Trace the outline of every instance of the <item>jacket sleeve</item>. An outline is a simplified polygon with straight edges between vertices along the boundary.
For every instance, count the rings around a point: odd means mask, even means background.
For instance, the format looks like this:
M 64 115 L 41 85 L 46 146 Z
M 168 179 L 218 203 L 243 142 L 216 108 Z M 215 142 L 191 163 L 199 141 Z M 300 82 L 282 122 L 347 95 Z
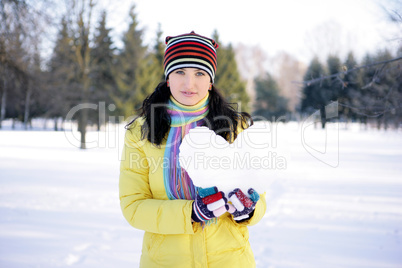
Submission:
M 163 234 L 190 234 L 194 233 L 191 221 L 192 204 L 192 200 L 158 200 L 153 198 L 149 183 L 149 168 L 146 156 L 144 152 L 143 147 L 146 141 L 141 139 L 140 126 L 138 126 L 126 131 L 125 139 L 120 168 L 119 189 L 120 203 L 123 214 L 126 219 L 133 227 L 149 232 Z M 132 163 L 133 159 L 135 159 L 136 163 Z

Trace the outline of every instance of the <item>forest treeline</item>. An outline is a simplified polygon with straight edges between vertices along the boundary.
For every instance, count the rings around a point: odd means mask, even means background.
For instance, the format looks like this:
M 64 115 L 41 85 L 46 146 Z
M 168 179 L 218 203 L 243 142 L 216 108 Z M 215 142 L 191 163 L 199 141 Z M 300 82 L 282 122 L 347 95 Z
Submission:
M 275 120 L 287 120 L 292 117 L 305 118 L 318 111 L 322 127 L 325 127 L 326 122 L 336 120 L 346 122 L 372 123 L 378 128 L 399 127 L 402 122 L 402 46 L 394 55 L 388 50 L 380 50 L 374 55 L 367 53 L 362 61 L 358 62 L 351 51 L 344 60 L 335 55 L 329 55 L 325 63 L 321 63 L 317 57 L 312 59 L 305 72 L 303 81 L 293 81 L 301 86 L 300 99 L 294 108 L 297 114 L 289 115 L 288 99 L 280 95 L 281 90 L 274 77 L 267 73 L 264 77 L 255 78 L 256 101 L 254 115 L 258 115 L 264 118 Z M 334 102 L 338 108 L 335 117 L 327 115 L 327 110 L 334 107 Z
M 82 146 L 85 146 L 85 126 L 94 124 L 99 127 L 114 118 L 128 118 L 136 114 L 144 98 L 153 91 L 158 83 L 164 79 L 163 72 L 164 37 L 161 27 L 156 31 L 152 45 L 144 44 L 144 30 L 139 27 L 134 5 L 130 10 L 128 26 L 121 37 L 122 45 L 118 50 L 111 36 L 112 29 L 107 27 L 107 12 L 103 11 L 99 17 L 95 19 L 97 25 L 90 25 L 94 21 L 91 1 L 67 1 L 71 6 L 59 20 L 57 36 L 52 50 L 48 59 L 41 58 L 39 47 L 41 36 L 45 31 L 40 32 L 35 20 L 42 15 L 31 11 L 27 1 L 4 0 L 0 5 L 1 18 L 0 29 L 0 128 L 2 120 L 9 119 L 23 122 L 28 129 L 31 118 L 63 119 L 72 109 L 80 104 L 83 108 L 76 111 L 70 119 L 77 120 L 81 132 Z M 380 126 L 400 126 L 402 117 L 401 106 L 402 95 L 401 62 L 402 50 L 394 52 L 383 50 L 373 55 L 368 53 L 360 63 L 351 52 L 346 59 L 341 59 L 336 55 L 330 55 L 325 63 L 321 63 L 317 58 L 312 59 L 304 76 L 304 81 L 294 81 L 296 86 L 301 87 L 298 103 L 292 103 L 283 95 L 278 83 L 273 75 L 268 73 L 261 75 L 254 80 L 255 99 L 251 99 L 246 90 L 246 82 L 242 79 L 237 66 L 234 48 L 230 45 L 223 45 L 216 30 L 211 36 L 220 44 L 217 53 L 219 66 L 217 71 L 215 84 L 232 103 L 253 114 L 256 118 L 269 120 L 303 118 L 317 110 L 321 111 L 322 125 L 326 123 L 325 107 L 332 102 L 337 102 L 339 119 L 344 121 L 373 122 Z M 98 112 L 101 105 L 106 113 Z M 354 70 L 358 65 L 367 67 Z M 82 104 L 94 104 L 87 107 Z M 384 64 L 370 65 L 379 62 Z M 46 21 L 46 17 L 40 21 Z

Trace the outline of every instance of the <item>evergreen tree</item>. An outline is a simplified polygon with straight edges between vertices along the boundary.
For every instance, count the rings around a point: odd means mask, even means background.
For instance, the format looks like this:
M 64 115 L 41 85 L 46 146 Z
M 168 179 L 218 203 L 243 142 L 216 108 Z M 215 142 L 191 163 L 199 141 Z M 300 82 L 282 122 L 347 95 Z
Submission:
M 325 104 L 326 105 L 334 101 L 338 101 L 341 92 L 344 87 L 344 82 L 340 79 L 339 74 L 342 70 L 341 61 L 338 56 L 334 55 L 330 55 L 327 59 L 327 70 L 326 75 L 335 75 L 335 77 L 329 78 L 324 80 L 323 85 L 321 92 L 322 97 Z M 321 121 L 325 123 L 327 120 L 328 114 L 327 116 L 325 108 L 320 111 L 321 113 L 325 112 L 325 116 L 321 115 Z M 339 116 L 339 107 L 337 112 Z
M 329 93 L 326 83 L 325 83 L 320 83 L 306 84 L 303 89 L 303 97 L 301 105 L 301 110 L 303 113 L 312 114 L 316 109 L 320 110 L 321 122 L 324 129 L 326 121 L 325 104 L 327 106 Z M 320 77 L 325 76 L 325 71 L 322 65 L 316 56 L 311 62 L 304 77 L 305 81 Z
M 37 47 L 34 47 L 33 57 L 29 62 L 27 69 L 28 69 L 28 77 L 29 75 L 28 83 L 25 94 L 24 117 L 24 125 L 25 129 L 28 129 L 28 126 L 31 126 L 31 120 L 33 117 L 42 115 L 42 111 L 40 107 L 40 99 L 43 98 L 43 93 L 42 89 L 45 84 L 44 81 L 44 74 L 40 67 L 41 63 L 41 59 L 39 51 Z
M 156 75 L 160 77 L 161 78 L 157 80 L 164 81 L 165 79 L 164 73 L 163 70 L 163 63 L 164 59 L 165 43 L 162 37 L 163 32 L 162 32 L 160 23 L 159 25 L 158 23 L 158 28 L 156 33 L 156 37 L 155 44 L 153 48 L 153 52 L 155 59 L 155 65 L 159 67 L 157 70 L 158 74 Z
M 159 24 L 156 34 L 155 44 L 152 50 L 146 53 L 143 59 L 139 62 L 138 71 L 136 86 L 135 99 L 133 104 L 137 109 L 142 106 L 143 100 L 154 91 L 156 87 L 160 82 L 165 80 L 163 69 L 163 65 L 164 51 L 165 46 L 161 40 L 162 32 Z
M 340 89 L 343 85 L 342 81 L 337 77 L 332 77 L 334 78 L 328 79 L 326 80 L 328 90 L 326 99 L 330 100 L 335 100 L 338 98 Z M 335 75 L 340 73 L 342 69 L 341 62 L 338 56 L 330 55 L 327 59 L 327 74 L 330 75 Z
M 134 106 L 137 109 L 141 107 L 144 99 L 153 92 L 157 85 L 160 81 L 161 75 L 161 66 L 158 65 L 153 53 L 148 53 L 145 57 L 141 62 L 138 73 L 136 89 L 135 95 Z
M 255 79 L 254 84 L 255 84 L 256 96 L 255 109 L 253 115 L 256 116 L 261 117 L 265 120 L 274 121 L 283 116 L 288 112 L 287 105 L 288 100 L 278 94 L 280 91 L 277 83 L 268 72 L 264 77 L 259 77 Z
M 402 65 L 397 62 L 396 62 L 392 64 L 392 71 L 394 75 L 394 83 L 393 85 L 394 89 L 392 92 L 392 96 L 389 97 L 392 101 L 392 105 L 394 105 L 394 106 L 390 111 L 390 112 L 394 117 L 394 127 L 397 129 L 401 126 L 402 122 Z M 402 45 L 401 43 L 396 53 L 396 57 L 402 57 Z
M 90 75 L 91 79 L 90 98 L 91 102 L 100 104 L 100 102 L 104 102 L 106 107 L 112 103 L 111 95 L 116 92 L 116 84 L 113 71 L 115 58 L 114 51 L 113 42 L 110 35 L 110 30 L 106 26 L 106 11 L 103 11 L 94 37 L 94 44 L 91 53 L 92 66 Z M 98 130 L 103 123 L 105 123 L 106 117 L 105 119 L 106 114 L 101 114 L 97 111 L 92 110 L 90 114 L 91 119 L 97 122 Z
M 5 61 L 3 67 L 3 71 L 6 76 L 3 77 L 3 94 L 6 93 L 6 102 L 4 106 L 5 110 L 5 117 L 13 118 L 13 127 L 16 120 L 23 121 L 24 114 L 25 100 L 28 83 L 30 78 L 28 72 L 28 65 L 30 56 L 23 56 L 27 54 L 23 46 L 23 35 L 18 34 L 18 31 L 10 35 L 6 43 L 6 48 L 4 57 Z
M 116 111 L 119 115 L 123 115 L 126 117 L 132 115 L 136 109 L 140 108 L 143 99 L 141 99 L 143 95 L 140 88 L 145 84 L 139 82 L 140 74 L 143 75 L 147 72 L 144 69 L 140 71 L 141 62 L 145 56 L 146 48 L 142 43 L 142 38 L 143 30 L 139 29 L 136 15 L 134 11 L 135 6 L 131 6 L 130 13 L 131 22 L 128 29 L 123 37 L 123 48 L 118 57 L 116 83 L 117 81 L 117 93 L 112 95 L 113 100 L 117 107 Z M 146 60 L 146 65 L 149 63 Z
M 360 92 L 361 84 L 359 78 L 359 72 L 355 71 L 353 72 L 349 72 L 341 76 L 343 82 L 341 90 L 340 89 L 338 98 L 339 104 L 339 115 L 344 117 L 346 119 L 356 120 L 359 118 L 358 107 L 362 106 L 360 102 L 361 96 Z M 352 52 L 349 52 L 346 60 L 344 63 L 344 71 L 346 71 L 357 67 L 357 63 L 354 56 Z
M 400 66 L 397 63 L 386 65 L 380 68 L 374 66 L 374 67 L 365 68 L 362 73 L 362 104 L 364 108 L 364 113 L 367 117 L 376 118 L 377 127 L 380 128 L 383 124 L 386 129 L 391 121 L 399 122 L 400 114 L 400 104 L 402 97 L 401 83 L 397 80 L 401 77 L 400 72 Z M 364 61 L 364 65 L 374 62 L 386 61 L 392 59 L 392 54 L 387 50 L 379 51 L 376 56 L 366 55 Z
M 397 120 L 396 117 L 399 111 L 399 116 L 401 115 L 401 111 L 402 95 L 400 78 L 401 78 L 401 65 L 394 62 L 386 66 L 382 69 L 377 70 L 377 75 L 374 86 L 378 93 L 377 102 L 382 103 L 378 105 L 383 108 L 382 109 L 381 116 L 377 117 L 377 126 L 379 129 L 382 125 L 386 130 L 393 121 Z M 389 60 L 393 58 L 393 57 L 389 50 L 385 49 L 377 54 L 376 60 L 377 62 Z
M 229 102 L 239 105 L 238 109 L 244 111 L 249 112 L 248 101 L 249 103 L 249 97 L 246 91 L 246 85 L 244 81 L 242 81 L 238 70 L 234 52 L 233 47 L 229 44 L 228 46 L 224 46 L 221 42 L 217 31 L 215 31 L 213 35 L 213 39 L 220 45 L 217 49 L 217 63 L 218 63 L 215 81 L 214 83 L 218 89 L 220 89 Z
M 61 27 L 59 31 L 53 52 L 49 64 L 49 72 L 46 74 L 48 83 L 42 90 L 45 92 L 44 97 L 40 99 L 40 104 L 46 112 L 42 115 L 46 118 L 54 118 L 56 123 L 58 117 L 64 117 L 73 105 L 72 99 L 73 94 L 72 93 L 74 87 L 77 82 L 77 77 L 76 69 L 77 69 L 73 47 L 73 40 L 70 29 L 69 29 L 67 20 L 63 17 L 60 24 Z M 59 129 L 58 128 L 57 124 L 55 124 L 55 130 Z

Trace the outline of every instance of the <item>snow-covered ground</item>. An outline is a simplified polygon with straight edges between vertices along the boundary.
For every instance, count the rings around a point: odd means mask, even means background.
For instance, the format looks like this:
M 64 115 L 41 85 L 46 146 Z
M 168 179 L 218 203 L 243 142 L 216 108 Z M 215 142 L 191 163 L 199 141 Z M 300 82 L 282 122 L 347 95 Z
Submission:
M 332 124 L 327 131 L 308 126 L 291 123 L 278 126 L 272 134 L 278 147 L 284 146 L 286 169 L 278 171 L 267 170 L 267 175 L 274 174 L 280 178 L 271 184 L 267 193 L 268 210 L 262 221 L 255 226 L 250 227 L 250 239 L 258 267 L 365 267 L 402 267 L 402 133 L 395 131 L 362 130 L 359 126 L 350 125 L 347 130 Z M 87 138 L 93 149 L 79 150 L 73 132 L 33 131 L 11 131 L 7 127 L 0 131 L 0 267 L 8 268 L 19 267 L 137 267 L 139 262 L 143 232 L 128 225 L 121 214 L 118 197 L 119 160 L 124 128 L 112 127 L 102 132 L 89 132 Z

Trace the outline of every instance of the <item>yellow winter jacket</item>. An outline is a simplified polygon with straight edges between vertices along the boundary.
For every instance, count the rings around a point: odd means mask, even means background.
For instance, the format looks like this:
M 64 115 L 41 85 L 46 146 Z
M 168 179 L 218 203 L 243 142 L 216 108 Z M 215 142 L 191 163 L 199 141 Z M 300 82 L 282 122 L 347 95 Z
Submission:
M 163 169 L 164 143 L 158 148 L 145 139 L 141 140 L 141 125 L 145 123 L 143 119 L 137 119 L 130 129 L 126 131 L 121 163 L 119 188 L 121 209 L 126 220 L 134 227 L 145 231 L 140 262 L 140 267 L 152 268 L 157 267 L 182 268 L 201 267 L 219 268 L 232 267 L 255 267 L 254 257 L 248 240 L 249 235 L 247 226 L 256 224 L 264 215 L 266 208 L 265 195 L 261 195 L 260 199 L 257 203 L 253 217 L 247 221 L 239 223 L 235 222 L 230 214 L 226 213 L 219 218 L 216 224 L 211 224 L 203 227 L 198 223 L 192 223 L 191 218 L 193 200 L 169 200 L 166 194 L 163 179 Z

